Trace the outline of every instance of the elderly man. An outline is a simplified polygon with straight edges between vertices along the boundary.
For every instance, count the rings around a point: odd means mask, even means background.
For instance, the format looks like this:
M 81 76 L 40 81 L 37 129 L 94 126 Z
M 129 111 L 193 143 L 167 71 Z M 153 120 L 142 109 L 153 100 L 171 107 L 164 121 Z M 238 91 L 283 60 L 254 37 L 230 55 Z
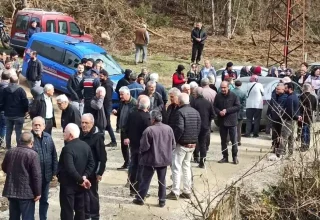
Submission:
M 42 186 L 40 203 L 39 210 L 39 214 L 40 220 L 47 220 L 47 213 L 49 205 L 48 200 L 49 190 L 50 186 L 50 182 L 57 173 L 57 165 L 58 165 L 56 148 L 52 138 L 48 133 L 44 132 L 45 126 L 45 120 L 39 116 L 32 119 L 32 133 L 34 137 L 33 149 L 38 153 L 40 161 L 41 172 L 42 176 Z
M 56 98 L 58 107 L 61 111 L 62 109 L 61 120 L 61 126 L 64 132 L 65 127 L 70 123 L 74 123 L 80 126 L 81 122 L 81 117 L 80 112 L 76 106 L 72 105 L 69 101 L 68 97 L 66 95 L 62 94 L 63 95 L 60 95 Z
M 31 132 L 25 132 L 21 135 L 18 147 L 8 150 L 2 164 L 2 171 L 7 174 L 2 196 L 9 199 L 9 218 L 13 220 L 17 220 L 21 218 L 24 220 L 34 219 L 35 209 L 35 204 L 41 197 L 41 171 L 39 157 L 35 151 L 31 149 L 34 141 L 33 136 Z
M 164 105 L 161 95 L 157 92 L 156 91 L 156 82 L 154 81 L 150 81 L 147 83 L 147 87 L 145 91 L 140 94 L 147 95 L 149 97 L 150 101 L 150 111 L 153 110 L 160 110 L 158 111 L 162 112 Z
M 164 101 L 164 106 L 165 106 L 168 100 L 168 96 L 166 90 L 164 86 L 158 82 L 159 80 L 159 74 L 157 73 L 151 73 L 149 77 L 150 77 L 150 81 L 155 81 L 156 83 L 156 92 L 158 92 L 162 97 L 163 103 Z
M 199 86 L 197 82 L 193 81 L 194 82 L 190 82 L 189 86 L 190 84 L 190 103 L 192 103 L 194 99 L 194 95 L 196 88 L 200 87 Z
M 130 94 L 130 91 L 127 86 L 123 86 L 125 87 L 121 87 L 119 91 L 120 95 L 120 105 L 118 111 L 114 109 L 113 112 L 119 119 L 119 127 L 121 130 L 120 136 L 121 142 L 121 149 L 124 160 L 124 163 L 122 167 L 118 168 L 118 170 L 124 170 L 129 168 L 130 161 L 129 150 L 128 144 L 124 144 L 125 134 L 123 130 L 128 121 L 129 116 L 131 112 L 133 112 L 136 107 L 137 103 L 136 99 L 132 98 Z
M 203 90 L 203 88 L 199 87 L 195 90 L 195 99 L 191 105 L 191 106 L 199 112 L 201 120 L 201 128 L 198 139 L 198 144 L 194 152 L 194 157 L 195 161 L 199 163 L 199 168 L 204 168 L 204 163 L 206 159 L 207 149 L 207 147 L 210 143 L 210 129 L 211 121 L 214 117 L 214 111 L 213 106 L 209 101 L 204 98 L 202 94 Z M 200 153 L 200 158 L 199 155 L 199 151 Z
M 193 64 L 196 60 L 197 65 L 200 62 L 202 53 L 204 46 L 206 38 L 207 40 L 207 35 L 206 31 L 202 28 L 202 24 L 201 22 L 197 22 L 194 29 L 192 30 L 191 34 L 192 44 L 193 42 L 192 50 L 192 54 L 191 61 Z
M 181 93 L 181 91 L 179 89 L 175 88 L 171 88 L 168 93 L 169 94 L 170 102 L 171 103 L 168 107 L 167 109 L 167 113 L 166 120 L 167 118 L 166 124 L 173 128 L 174 122 L 175 124 L 175 120 L 174 116 L 176 112 L 179 108 L 179 103 L 178 98 Z
M 214 104 L 213 104 L 215 112 L 218 116 L 218 120 L 220 131 L 221 143 L 223 158 L 218 163 L 228 163 L 229 161 L 228 156 L 227 139 L 228 133 L 232 144 L 232 155 L 234 165 L 239 163 L 237 156 L 238 149 L 237 142 L 237 129 L 238 113 L 240 110 L 240 103 L 238 97 L 233 93 L 229 89 L 228 81 L 223 81 L 220 86 L 221 90 L 221 94 L 220 92 L 215 99 Z
M 79 127 L 75 124 L 71 123 L 66 126 L 63 136 L 66 144 L 63 148 L 59 158 L 58 171 L 58 179 L 60 183 L 60 203 L 61 211 L 60 216 L 61 220 L 70 220 L 74 219 L 85 220 L 85 195 L 86 189 L 88 189 L 92 186 L 88 179 L 94 171 L 95 163 L 93 159 L 92 152 L 88 144 L 84 142 L 79 139 L 80 131 Z
M 138 102 L 138 110 L 130 113 L 127 123 L 123 129 L 124 139 L 124 144 L 130 146 L 131 160 L 130 170 L 129 174 L 130 186 L 130 196 L 136 195 L 139 189 L 140 174 L 139 163 L 140 156 L 139 154 L 140 140 L 145 129 L 151 124 L 150 120 L 150 116 L 148 112 L 150 105 L 150 100 L 147 96 L 141 95 Z
M 190 97 L 191 93 L 191 89 L 189 84 L 185 84 L 181 86 L 181 88 L 182 92 L 188 94 Z
M 81 119 L 81 127 L 80 140 L 86 142 L 90 147 L 92 152 L 93 158 L 95 164 L 94 171 L 91 175 L 87 177 L 91 184 L 91 189 L 87 190 L 85 199 L 86 207 L 86 219 L 98 220 L 100 217 L 99 211 L 100 209 L 98 189 L 98 184 L 101 180 L 106 167 L 107 155 L 104 145 L 104 134 L 99 130 L 97 126 L 94 126 L 94 118 L 92 114 L 88 113 L 83 115 Z
M 105 95 L 106 95 L 106 91 L 104 87 L 98 87 L 96 91 L 96 95 L 92 98 L 91 103 L 90 113 L 92 114 L 95 120 L 95 127 L 96 125 L 103 134 L 105 129 L 106 128 L 107 124 L 106 114 L 105 113 L 103 104 Z
M 141 182 L 139 188 L 139 195 L 136 195 L 136 199 L 132 202 L 139 205 L 144 204 L 144 200 L 147 194 L 150 184 L 152 178 L 155 171 L 157 172 L 158 179 L 159 185 L 158 191 L 159 201 L 159 206 L 164 208 L 166 197 L 166 181 L 165 183 L 167 168 L 172 162 L 172 152 L 175 147 L 175 140 L 173 131 L 171 127 L 162 123 L 162 115 L 160 111 L 155 110 L 150 112 L 152 126 L 146 128 L 142 135 L 140 143 L 140 151 L 141 155 L 140 164 L 143 168 Z
M 191 198 L 192 177 L 191 174 L 191 160 L 193 152 L 195 149 L 201 127 L 201 119 L 198 111 L 193 108 L 189 106 L 189 96 L 183 92 L 179 96 L 179 108 L 175 114 L 175 122 L 173 126 L 173 130 L 175 138 L 177 145 L 173 153 L 172 166 L 172 178 L 173 182 L 172 191 L 167 196 L 168 200 L 169 199 L 177 200 L 178 197 L 189 199 Z M 181 195 L 180 192 L 181 170 L 183 174 L 183 192 Z
M 4 115 L 6 119 L 6 148 L 9 149 L 11 148 L 11 138 L 14 126 L 15 128 L 17 145 L 21 135 L 25 116 L 28 111 L 28 101 L 26 93 L 23 88 L 18 85 L 18 77 L 15 75 L 10 78 L 10 84 L 1 92 L 0 101 L 0 111 L 4 111 Z
M 209 102 L 213 104 L 216 96 L 217 94 L 218 93 L 209 87 L 210 82 L 208 78 L 205 78 L 201 80 L 201 86 L 203 89 L 202 94 L 203 92 L 203 97 L 209 101 Z
M 52 127 L 56 127 L 56 123 L 54 114 L 54 110 L 52 100 L 52 98 L 51 98 L 54 94 L 54 88 L 52 84 L 46 84 L 44 87 L 44 93 L 37 97 L 33 102 L 30 111 L 30 115 L 32 119 L 37 116 L 40 116 L 45 119 L 45 122 L 46 126 L 44 131 L 50 134 L 51 136 L 52 131 Z
M 150 38 L 149 37 L 149 33 L 148 33 L 146 24 L 141 24 L 141 27 L 136 30 L 135 34 L 135 38 L 134 43 L 136 48 L 135 57 L 135 62 L 136 66 L 139 62 L 140 58 L 140 53 L 141 49 L 143 51 L 142 58 L 142 63 L 147 61 L 147 47 L 149 43 Z

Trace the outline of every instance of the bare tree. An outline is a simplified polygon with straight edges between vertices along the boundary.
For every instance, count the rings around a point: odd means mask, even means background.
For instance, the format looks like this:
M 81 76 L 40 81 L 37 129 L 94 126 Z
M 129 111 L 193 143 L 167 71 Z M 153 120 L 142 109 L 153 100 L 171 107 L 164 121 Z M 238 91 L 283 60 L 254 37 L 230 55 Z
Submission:
M 215 5 L 214 0 L 211 0 L 211 5 L 212 15 L 211 20 L 212 18 L 212 29 L 214 35 L 216 30 L 215 21 Z
M 231 38 L 232 34 L 231 28 L 232 22 L 232 16 L 231 18 L 232 10 L 232 0 L 228 0 L 227 5 L 226 15 L 225 28 L 225 36 L 229 39 Z

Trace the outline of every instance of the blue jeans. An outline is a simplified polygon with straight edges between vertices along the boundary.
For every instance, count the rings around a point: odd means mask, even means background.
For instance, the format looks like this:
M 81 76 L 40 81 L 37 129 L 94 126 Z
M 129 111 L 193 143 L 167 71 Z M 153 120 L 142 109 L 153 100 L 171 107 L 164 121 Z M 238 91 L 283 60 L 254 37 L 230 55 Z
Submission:
M 0 112 L 0 136 L 1 140 L 5 140 L 4 139 L 6 132 L 6 124 L 5 119 L 4 112 Z
M 134 45 L 136 46 L 135 61 L 137 63 L 139 62 L 140 58 L 140 53 L 141 49 L 143 51 L 142 56 L 142 60 L 145 61 L 147 60 L 147 45 Z
M 10 149 L 11 147 L 11 138 L 13 130 L 13 126 L 15 128 L 16 136 L 16 143 L 18 144 L 22 131 L 23 126 L 24 122 L 24 117 L 14 118 L 10 118 L 6 117 L 6 145 L 7 149 Z
M 10 220 L 20 220 L 21 215 L 22 216 L 22 220 L 33 220 L 36 218 L 34 217 L 35 211 L 35 203 L 33 199 L 23 200 L 25 199 L 17 199 L 9 198 L 9 210 Z
M 42 184 L 42 190 L 41 197 L 39 203 L 39 214 L 40 220 L 47 220 L 47 213 L 49 205 L 48 200 L 49 190 L 50 186 L 50 182 L 43 181 Z
M 301 138 L 301 147 L 305 148 L 309 148 L 310 142 L 310 125 L 306 124 L 303 124 Z

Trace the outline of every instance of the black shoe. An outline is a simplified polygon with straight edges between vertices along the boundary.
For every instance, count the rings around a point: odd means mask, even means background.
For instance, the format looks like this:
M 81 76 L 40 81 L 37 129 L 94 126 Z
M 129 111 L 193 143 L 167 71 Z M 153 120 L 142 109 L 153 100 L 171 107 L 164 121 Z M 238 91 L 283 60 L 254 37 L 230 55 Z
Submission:
M 202 163 L 200 163 L 198 166 L 198 168 L 203 168 L 201 169 L 205 168 L 205 165 Z
M 145 197 L 145 198 L 149 198 L 150 196 L 151 195 L 147 193 Z
M 104 146 L 107 147 L 117 147 L 117 142 L 111 142 L 106 145 Z
M 191 194 L 183 193 L 181 194 L 180 194 L 179 198 L 186 199 L 191 199 Z
M 132 191 L 131 193 L 130 191 L 130 196 L 133 197 L 134 197 L 138 194 L 134 191 Z
M 163 208 L 165 205 L 165 201 L 159 201 L 159 207 Z
M 119 170 L 126 170 L 130 167 L 128 166 L 124 165 L 121 167 L 116 169 Z
M 233 157 L 233 164 L 237 165 L 238 163 L 239 165 L 239 159 L 238 161 L 237 157 Z
M 244 137 L 248 137 L 248 138 L 252 136 L 249 134 L 245 134 L 241 136 Z
M 254 138 L 258 138 L 260 136 L 258 134 L 254 134 L 253 136 Z
M 180 196 L 178 196 L 171 191 L 167 196 L 166 194 L 166 198 L 170 200 L 178 200 L 178 197 Z
M 241 143 L 240 142 L 236 145 L 241 146 Z
M 144 202 L 142 200 L 138 199 L 134 199 L 133 202 L 134 204 L 139 205 L 144 205 Z
M 120 129 L 116 129 L 116 133 L 120 133 Z
M 229 163 L 228 158 L 223 158 L 219 161 L 217 162 L 219 163 Z
M 200 162 L 199 158 L 194 158 L 194 163 L 199 163 Z

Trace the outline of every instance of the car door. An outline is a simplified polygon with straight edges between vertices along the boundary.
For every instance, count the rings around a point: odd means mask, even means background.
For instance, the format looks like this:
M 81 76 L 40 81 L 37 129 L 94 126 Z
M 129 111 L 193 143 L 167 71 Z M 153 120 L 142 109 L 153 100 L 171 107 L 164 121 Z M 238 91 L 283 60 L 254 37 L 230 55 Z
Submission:
M 58 32 L 59 34 L 68 35 L 68 28 L 67 21 L 63 20 L 58 20 Z
M 16 18 L 14 23 L 12 25 L 11 39 L 10 42 L 11 46 L 15 48 L 16 49 L 23 49 L 25 48 L 27 44 L 27 40 L 25 38 L 27 32 L 29 25 L 28 27 L 31 17 L 32 16 L 27 13 L 20 13 L 22 14 L 18 14 Z
M 80 38 L 81 36 L 81 31 L 77 24 L 74 22 L 69 22 L 69 24 L 70 36 L 76 38 Z

